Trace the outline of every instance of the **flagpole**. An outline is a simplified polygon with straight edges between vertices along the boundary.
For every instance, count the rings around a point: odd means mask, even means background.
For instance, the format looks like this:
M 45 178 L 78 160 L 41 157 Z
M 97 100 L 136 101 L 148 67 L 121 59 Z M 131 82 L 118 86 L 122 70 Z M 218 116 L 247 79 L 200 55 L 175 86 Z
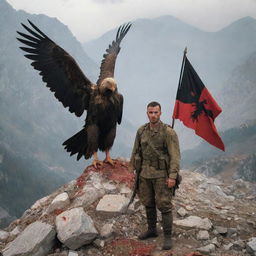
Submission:
M 183 57 L 181 68 L 179 80 L 177 92 L 177 94 L 180 87 L 183 74 L 184 69 L 184 65 L 187 52 L 187 47 L 185 47 Z M 174 128 L 175 119 L 173 117 L 172 122 L 172 126 L 170 127 Z

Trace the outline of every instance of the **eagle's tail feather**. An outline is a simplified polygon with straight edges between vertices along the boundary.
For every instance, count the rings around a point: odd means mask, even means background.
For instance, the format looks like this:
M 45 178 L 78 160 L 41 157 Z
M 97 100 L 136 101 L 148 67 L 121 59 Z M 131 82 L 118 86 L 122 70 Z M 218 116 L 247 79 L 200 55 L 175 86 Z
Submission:
M 75 154 L 77 154 L 77 160 L 84 156 L 86 158 L 84 159 L 89 159 L 93 154 L 93 153 L 97 151 L 98 147 L 98 127 L 95 125 L 91 125 L 87 126 L 87 124 L 83 129 L 71 137 L 63 143 L 65 149 L 66 149 L 68 153 L 69 151 L 71 156 Z
M 63 143 L 63 145 L 67 152 L 70 152 L 70 156 L 75 155 L 73 154 L 78 154 L 77 156 L 77 160 L 78 160 L 83 156 L 85 156 L 86 159 L 90 158 L 92 154 L 87 154 L 90 152 L 87 152 L 87 133 L 85 128 L 83 129 L 71 137 Z

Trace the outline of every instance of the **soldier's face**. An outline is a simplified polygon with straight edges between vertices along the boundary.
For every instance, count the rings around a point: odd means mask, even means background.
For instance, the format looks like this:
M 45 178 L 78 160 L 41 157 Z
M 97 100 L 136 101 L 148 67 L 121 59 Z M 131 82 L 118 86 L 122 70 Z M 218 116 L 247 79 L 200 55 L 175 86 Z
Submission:
M 160 107 L 158 106 L 154 106 L 156 107 L 148 107 L 147 110 L 147 115 L 150 122 L 150 123 L 154 124 L 158 122 L 160 120 L 161 112 Z

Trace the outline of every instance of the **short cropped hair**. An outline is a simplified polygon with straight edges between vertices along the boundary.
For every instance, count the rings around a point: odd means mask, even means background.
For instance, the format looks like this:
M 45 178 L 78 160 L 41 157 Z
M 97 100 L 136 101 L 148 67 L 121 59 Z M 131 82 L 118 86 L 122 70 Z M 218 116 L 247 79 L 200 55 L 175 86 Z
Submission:
M 149 107 L 154 107 L 159 106 L 159 107 L 161 111 L 161 107 L 160 103 L 156 102 L 157 101 L 153 101 L 151 102 L 147 105 L 147 109 Z

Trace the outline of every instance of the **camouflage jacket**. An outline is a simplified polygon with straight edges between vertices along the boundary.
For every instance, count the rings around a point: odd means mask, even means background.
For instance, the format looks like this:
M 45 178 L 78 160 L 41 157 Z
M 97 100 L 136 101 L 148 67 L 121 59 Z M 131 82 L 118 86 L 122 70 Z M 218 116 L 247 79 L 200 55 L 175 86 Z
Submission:
M 168 173 L 169 178 L 177 179 L 176 178 L 180 168 L 180 152 L 178 138 L 175 131 L 168 125 L 163 123 L 160 120 L 159 126 L 151 129 L 149 123 L 146 124 L 140 127 L 137 132 L 131 157 L 130 162 L 133 167 L 135 167 L 134 162 L 136 153 L 140 156 L 142 160 L 141 169 L 140 175 L 145 178 L 155 178 L 166 177 Z M 150 139 L 150 145 L 148 142 Z M 163 163 L 163 158 L 164 160 L 165 163 Z M 153 150 L 152 145 L 154 148 Z

